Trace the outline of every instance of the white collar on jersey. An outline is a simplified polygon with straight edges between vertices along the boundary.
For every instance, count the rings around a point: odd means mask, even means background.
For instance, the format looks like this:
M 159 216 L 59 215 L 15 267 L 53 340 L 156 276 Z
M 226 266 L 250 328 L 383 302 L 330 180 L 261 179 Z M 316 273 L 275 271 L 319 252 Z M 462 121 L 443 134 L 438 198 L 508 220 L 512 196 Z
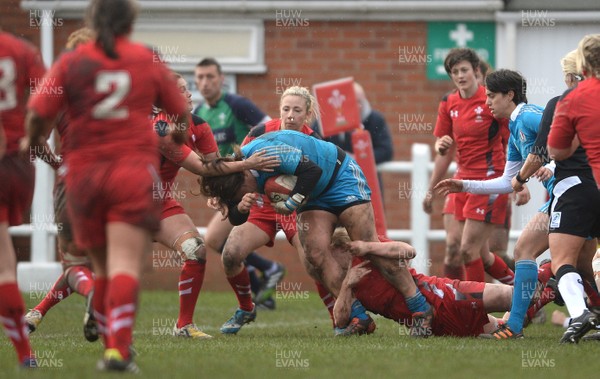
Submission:
M 517 117 L 520 112 L 521 108 L 525 105 L 525 103 L 522 103 L 518 104 L 511 114 L 510 116 L 510 120 L 514 122 L 515 121 Z

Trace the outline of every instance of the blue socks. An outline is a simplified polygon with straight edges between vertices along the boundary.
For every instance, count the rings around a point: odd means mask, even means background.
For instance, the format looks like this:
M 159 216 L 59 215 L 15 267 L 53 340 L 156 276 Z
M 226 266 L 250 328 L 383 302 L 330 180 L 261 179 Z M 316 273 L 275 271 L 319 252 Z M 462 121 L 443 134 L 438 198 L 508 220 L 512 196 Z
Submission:
M 351 320 L 355 317 L 356 317 L 362 320 L 366 320 L 368 317 L 366 313 L 366 310 L 360 301 L 356 300 L 352 303 L 351 309 L 350 320 Z
M 422 312 L 426 312 L 431 306 L 427 303 L 426 299 L 418 289 L 417 290 L 416 294 L 411 297 L 404 299 L 411 313 Z
M 521 260 L 515 263 L 515 274 L 513 296 L 509 319 L 506 323 L 512 331 L 519 334 L 523 328 L 524 319 L 537 285 L 537 266 L 534 260 Z

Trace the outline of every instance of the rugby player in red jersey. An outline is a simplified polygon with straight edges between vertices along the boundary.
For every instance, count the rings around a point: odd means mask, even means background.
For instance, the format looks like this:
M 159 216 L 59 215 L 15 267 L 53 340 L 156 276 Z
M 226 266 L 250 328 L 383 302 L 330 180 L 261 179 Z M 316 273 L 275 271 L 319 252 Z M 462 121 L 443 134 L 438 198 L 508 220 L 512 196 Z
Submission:
M 410 333 L 419 332 L 421 336 L 454 336 L 458 337 L 477 336 L 493 332 L 502 321 L 487 313 L 510 310 L 513 287 L 508 285 L 456 280 L 423 275 L 408 267 L 408 261 L 416 255 L 414 249 L 406 243 L 381 238 L 382 243 L 358 241 L 350 241 L 344 229 L 339 229 L 333 239 L 332 248 L 334 255 L 341 266 L 348 269 L 334 308 L 334 317 L 344 319 L 348 317 L 352 301 L 352 293 L 362 302 L 366 309 L 410 327 Z M 368 260 L 373 256 L 385 257 L 390 267 L 402 267 L 409 283 L 414 287 L 414 292 L 418 289 L 432 306 L 435 314 L 431 325 L 419 325 L 419 320 L 414 320 L 403 297 Z M 540 267 L 539 282 L 540 289 L 544 287 L 552 275 L 549 262 Z M 527 312 L 528 320 L 539 310 L 553 298 L 548 296 L 537 300 Z
M 42 145 L 56 115 L 66 107 L 66 113 L 69 118 L 69 153 L 64 164 L 66 169 L 67 207 L 77 246 L 88 251 L 96 276 L 93 306 L 99 329 L 103 333 L 105 345 L 104 357 L 98 364 L 99 369 L 118 371 L 140 371 L 133 361 L 131 352 L 133 324 L 135 319 L 143 254 L 150 249 L 151 233 L 158 231 L 160 208 L 152 197 L 153 186 L 158 182 L 158 140 L 149 122 L 148 113 L 153 104 L 158 104 L 170 114 L 177 115 L 176 127 L 172 132 L 174 142 L 184 143 L 187 133 L 187 107 L 167 69 L 149 48 L 141 44 L 130 42 L 129 38 L 137 11 L 135 2 L 126 0 L 93 0 L 89 7 L 89 20 L 97 37 L 95 41 L 80 45 L 76 50 L 64 53 L 47 74 L 39 92 L 29 99 L 27 120 L 28 142 L 34 148 Z
M 203 282 L 206 263 L 206 247 L 193 222 L 179 203 L 172 195 L 175 177 L 181 167 L 198 175 L 206 175 L 211 174 L 209 162 L 218 156 L 218 148 L 210 126 L 200 117 L 189 113 L 188 141 L 182 146 L 172 146 L 166 138 L 162 138 L 160 143 L 162 155 L 160 169 L 161 183 L 153 193 L 154 198 L 162 203 L 160 230 L 153 236 L 156 241 L 179 252 L 184 263 L 179 277 L 178 287 L 180 303 L 178 319 L 173 331 L 174 336 L 203 339 L 213 338 L 199 329 L 193 322 L 194 311 Z M 269 168 L 278 164 L 275 157 L 258 156 L 254 159 L 242 162 L 228 163 L 223 166 L 223 172 L 242 171 L 247 168 L 268 170 Z M 164 132 L 168 130 L 169 116 L 159 110 L 153 117 L 154 128 L 161 137 L 168 137 Z M 186 81 L 180 74 L 174 74 L 179 90 L 184 96 L 188 105 L 188 111 L 192 110 L 191 94 L 188 89 Z
M 42 151 L 34 151 L 38 156 L 52 167 L 57 170 L 57 179 L 53 192 L 55 216 L 58 233 L 58 245 L 63 271 L 43 300 L 27 313 L 25 317 L 30 333 L 35 331 L 48 311 L 54 306 L 74 292 L 78 293 L 87 298 L 87 304 L 83 330 L 85 338 L 91 342 L 96 341 L 98 337 L 97 324 L 93 315 L 91 304 L 93 292 L 93 275 L 91 271 L 91 263 L 84 251 L 77 249 L 73 240 L 72 226 L 68 218 L 66 206 L 66 195 L 64 177 L 64 170 L 60 170 L 63 160 L 68 154 L 68 117 L 62 113 L 56 124 L 56 129 L 60 137 L 60 150 L 61 158 L 57 157 L 46 143 Z M 80 44 L 91 41 L 94 37 L 92 29 L 84 27 L 72 33 L 67 40 L 66 49 L 71 50 Z
M 600 189 L 600 129 L 598 122 L 600 115 L 598 104 L 600 97 L 600 33 L 584 36 L 578 45 L 577 54 L 578 67 L 586 79 L 576 86 L 566 91 L 558 101 L 548 139 L 548 149 L 550 157 L 558 161 L 564 160 L 572 156 L 580 145 L 584 149 L 597 186 Z M 594 313 L 589 311 L 583 299 L 584 291 L 582 279 L 576 268 L 580 250 L 586 240 L 579 235 L 556 232 L 549 235 L 551 246 L 555 246 L 553 253 L 553 270 L 559 280 L 559 289 L 564 295 L 572 320 L 560 342 L 576 342 L 591 329 L 600 323 L 600 319 Z M 592 229 L 589 234 L 593 237 L 600 237 L 600 191 L 588 190 L 579 194 L 570 204 L 566 204 L 562 213 L 554 209 L 550 216 L 550 227 L 558 228 L 572 225 L 560 219 L 562 215 L 572 213 L 577 216 L 573 221 L 585 220 L 583 225 Z M 578 184 L 573 178 L 583 181 L 576 176 L 562 180 L 572 187 Z M 559 194 L 553 193 L 558 198 Z
M 434 134 L 437 138 L 435 148 L 439 155 L 444 155 L 456 151 L 458 170 L 454 177 L 466 179 L 488 179 L 502 175 L 505 162 L 505 150 L 502 142 L 503 136 L 507 131 L 507 122 L 495 119 L 486 105 L 486 89 L 478 83 L 476 76 L 480 59 L 472 49 L 464 48 L 451 49 L 445 60 L 445 68 L 458 90 L 445 96 L 439 106 Z M 503 224 L 505 220 L 508 195 L 478 195 L 459 193 L 449 200 L 454 203 L 446 205 L 445 213 L 454 208 L 454 218 L 461 223 L 459 227 L 462 231 L 459 253 L 464 261 L 467 280 L 485 281 L 485 270 L 493 277 L 505 283 L 512 284 L 514 274 L 502 259 L 489 251 L 488 240 L 496 224 Z M 443 172 L 433 172 L 431 186 L 442 177 Z
M 0 183 L 0 256 L 0 320 L 7 335 L 13 344 L 20 364 L 25 367 L 34 367 L 36 363 L 31 351 L 26 325 L 23 317 L 25 308 L 16 280 L 16 256 L 7 227 L 23 224 L 23 213 L 30 208 L 34 188 L 35 172 L 29 156 L 30 152 L 25 156 L 19 154 L 19 141 L 25 134 L 24 122 L 26 101 L 30 93 L 34 93 L 44 74 L 45 69 L 39 51 L 29 43 L 0 30 Z

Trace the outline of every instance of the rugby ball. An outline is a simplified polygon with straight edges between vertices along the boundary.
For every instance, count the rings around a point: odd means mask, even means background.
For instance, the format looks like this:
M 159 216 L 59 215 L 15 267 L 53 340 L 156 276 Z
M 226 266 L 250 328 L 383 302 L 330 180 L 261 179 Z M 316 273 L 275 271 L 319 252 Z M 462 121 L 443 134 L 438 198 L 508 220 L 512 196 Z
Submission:
M 265 194 L 269 197 L 270 201 L 274 203 L 282 201 L 286 201 L 289 197 L 289 195 L 295 186 L 297 181 L 297 176 L 291 175 L 277 175 L 271 177 L 267 179 L 264 186 L 264 190 Z

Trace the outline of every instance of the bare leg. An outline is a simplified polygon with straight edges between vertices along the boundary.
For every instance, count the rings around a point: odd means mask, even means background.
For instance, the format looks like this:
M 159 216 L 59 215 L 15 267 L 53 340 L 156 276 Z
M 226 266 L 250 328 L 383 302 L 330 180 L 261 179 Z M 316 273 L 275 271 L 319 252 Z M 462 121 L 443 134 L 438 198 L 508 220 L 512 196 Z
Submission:
M 205 239 L 205 243 L 208 251 L 217 254 L 221 254 L 222 249 L 229 234 L 233 228 L 233 225 L 227 220 L 222 220 L 222 215 L 217 211 L 208 224 Z
M 445 276 L 454 279 L 464 279 L 464 265 L 463 258 L 460 253 L 460 246 L 464 223 L 456 220 L 453 214 L 444 214 L 443 217 L 444 223 L 444 227 L 446 231 L 446 248 L 444 260 L 445 272 Z
M 254 250 L 265 245 L 269 242 L 269 237 L 262 229 L 251 223 L 247 222 L 233 228 L 227 240 L 223 249 L 222 258 L 223 266 L 227 277 L 232 277 L 237 275 L 243 270 L 245 258 Z
M 307 225 L 307 227 L 298 229 L 298 236 L 305 253 L 307 262 L 314 268 L 314 274 L 318 277 L 320 282 L 332 293 L 337 296 L 344 277 L 344 273 L 330 253 L 331 234 L 332 235 L 337 221 L 337 217 L 329 212 L 317 210 L 303 212 L 298 215 L 298 222 Z

